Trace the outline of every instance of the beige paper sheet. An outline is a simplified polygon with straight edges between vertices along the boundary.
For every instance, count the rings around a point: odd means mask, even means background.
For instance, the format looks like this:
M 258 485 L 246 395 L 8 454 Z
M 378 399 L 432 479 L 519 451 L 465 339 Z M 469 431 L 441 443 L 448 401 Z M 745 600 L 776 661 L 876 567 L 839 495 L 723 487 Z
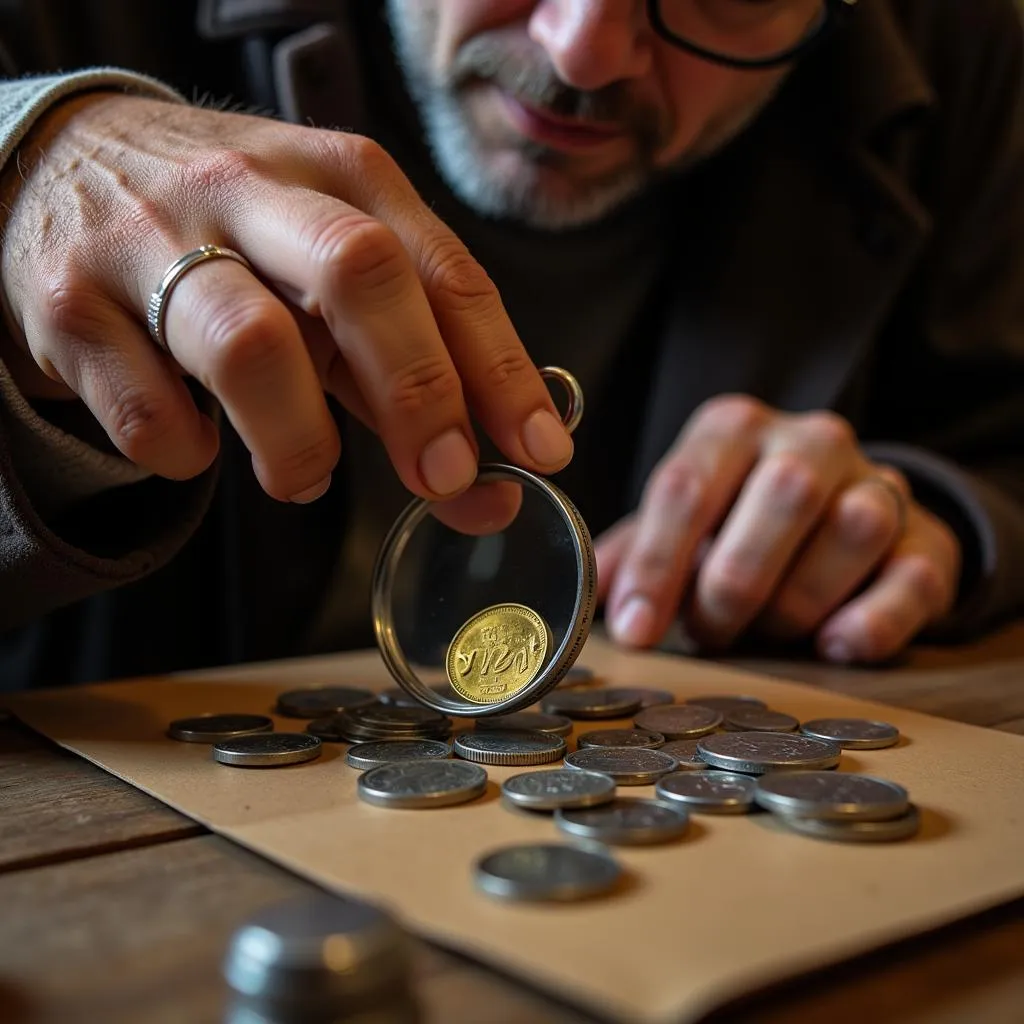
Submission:
M 1024 894 L 1024 739 L 680 658 L 620 652 L 594 637 L 580 659 L 618 683 L 667 687 L 683 698 L 701 693 L 749 692 L 803 719 L 826 715 L 878 716 L 898 725 L 907 739 L 896 749 L 844 753 L 843 769 L 873 772 L 903 784 L 923 810 L 923 832 L 911 842 L 877 846 L 827 843 L 786 833 L 766 815 L 730 818 L 695 815 L 690 835 L 681 842 L 649 848 L 616 848 L 615 855 L 631 874 L 628 883 L 610 897 L 581 904 L 545 906 L 501 903 L 474 890 L 470 868 L 480 853 L 510 842 L 559 840 L 551 819 L 510 812 L 498 801 L 498 785 L 513 769 L 489 768 L 492 786 L 480 801 L 451 809 L 394 811 L 370 806 L 356 799 L 356 771 L 344 765 L 343 747 L 329 746 L 319 761 L 281 770 L 240 770 L 215 764 L 207 747 L 168 740 L 163 732 L 172 718 L 209 711 L 268 712 L 278 691 L 300 685 L 340 683 L 378 688 L 392 684 L 375 652 L 22 695 L 6 701 L 21 719 L 44 734 L 213 829 L 328 888 L 379 898 L 418 932 L 600 1013 L 635 1022 L 692 1021 L 728 998 Z M 294 720 L 277 719 L 278 730 L 301 728 Z M 625 795 L 652 796 L 650 786 L 625 791 Z

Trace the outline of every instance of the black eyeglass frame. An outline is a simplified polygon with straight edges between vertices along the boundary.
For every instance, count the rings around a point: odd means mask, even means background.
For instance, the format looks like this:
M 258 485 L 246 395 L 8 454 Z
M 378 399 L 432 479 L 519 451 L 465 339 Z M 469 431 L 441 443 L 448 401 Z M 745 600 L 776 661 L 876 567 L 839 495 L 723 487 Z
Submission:
M 757 70 L 773 68 L 792 62 L 822 41 L 836 29 L 847 11 L 856 4 L 858 0 L 824 0 L 824 11 L 818 24 L 800 42 L 779 54 L 763 58 L 738 58 L 706 49 L 672 32 L 665 23 L 661 12 L 662 0 L 647 0 L 646 4 L 649 21 L 655 32 L 669 43 L 693 55 L 715 64 L 742 70 Z

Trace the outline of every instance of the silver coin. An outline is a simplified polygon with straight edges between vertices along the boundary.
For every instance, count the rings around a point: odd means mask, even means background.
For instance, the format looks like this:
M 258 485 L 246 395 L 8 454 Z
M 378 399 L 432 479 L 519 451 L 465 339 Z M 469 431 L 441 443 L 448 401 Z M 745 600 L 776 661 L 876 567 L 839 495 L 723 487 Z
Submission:
M 600 895 L 614 888 L 623 872 L 612 857 L 605 852 L 567 844 L 520 844 L 493 851 L 480 858 L 475 867 L 474 877 L 477 886 L 488 894 L 506 899 L 556 901 L 574 901 Z
M 652 749 L 663 747 L 666 738 L 660 734 L 638 729 L 603 729 L 590 731 L 580 735 L 577 740 L 577 748 L 598 747 L 642 747 Z
M 762 774 L 770 771 L 808 769 L 827 769 L 839 764 L 841 749 L 831 742 L 789 733 L 733 732 L 704 737 L 699 741 L 698 750 L 707 763 L 716 768 L 750 774 Z
M 686 806 L 692 811 L 707 813 L 732 814 L 746 813 L 752 810 L 757 780 L 746 775 L 719 771 L 685 771 L 672 773 L 659 779 L 655 786 L 656 797 L 669 802 L 677 802 Z
M 454 745 L 455 753 L 466 760 L 493 765 L 520 766 L 550 763 L 560 759 L 567 749 L 564 738 L 550 733 L 522 731 L 479 731 L 463 732 L 456 737 Z
M 330 728 L 331 733 L 345 741 L 355 743 L 386 740 L 445 739 L 450 735 L 450 728 L 393 729 L 364 726 L 352 723 L 345 715 L 337 716 Z M 326 737 L 325 731 L 307 728 L 307 731 Z
M 854 718 L 820 718 L 803 723 L 800 732 L 811 737 L 829 740 L 843 748 L 854 749 L 878 749 L 892 746 L 898 743 L 900 735 L 897 727 L 885 722 Z
M 452 723 L 447 717 L 425 706 L 407 706 L 409 707 L 377 704 L 347 711 L 346 715 L 354 725 L 369 728 L 376 728 L 394 731 L 450 728 Z
M 688 705 L 693 705 L 705 707 L 719 711 L 724 715 L 739 708 L 767 708 L 766 703 L 758 698 L 742 695 L 706 695 L 686 699 L 684 703 Z
M 272 719 L 262 715 L 230 713 L 226 714 L 209 714 L 175 720 L 170 723 L 168 730 L 169 736 L 180 741 L 202 743 L 213 743 L 241 736 L 272 732 L 274 727 Z
M 437 759 L 433 760 L 398 762 L 379 766 L 368 770 L 358 778 L 358 795 L 366 802 L 382 807 L 420 809 L 443 807 L 463 803 L 477 798 L 487 790 L 487 772 L 478 765 L 462 761 Z
M 674 740 L 666 742 L 660 749 L 678 760 L 680 770 L 706 770 L 709 766 L 700 755 L 698 750 L 699 738 L 694 739 Z
M 895 783 L 865 775 L 825 771 L 800 771 L 769 774 L 757 780 L 755 798 L 759 805 L 775 813 L 788 816 L 811 817 L 820 820 L 848 821 L 855 820 L 878 821 L 899 817 L 909 808 L 909 795 L 903 787 Z
M 342 716 L 335 715 L 314 719 L 307 723 L 305 731 L 323 741 L 336 743 L 345 742 L 353 742 L 343 730 L 344 722 Z
M 573 809 L 561 808 L 555 811 L 554 820 L 558 828 L 571 835 L 610 844 L 629 845 L 642 845 L 666 842 L 680 837 L 687 831 L 689 816 L 685 809 L 651 800 L 627 798 L 616 800 L 598 807 Z
M 395 686 L 380 692 L 378 696 L 381 703 L 389 705 L 407 707 L 425 707 L 424 704 L 401 687 Z M 451 699 L 460 699 L 458 694 L 447 684 L 441 684 L 428 687 L 438 696 Z
M 386 740 L 355 744 L 346 753 L 347 764 L 360 770 L 366 770 L 381 765 L 403 761 L 439 758 L 447 758 L 451 756 L 451 746 L 445 742 L 433 740 Z
M 344 687 L 322 687 L 289 691 L 279 695 L 276 712 L 284 716 L 309 719 L 329 715 L 337 714 L 343 711 L 374 704 L 377 700 L 376 694 L 364 689 Z
M 550 714 L 561 714 L 573 719 L 598 719 L 624 717 L 632 714 L 640 708 L 640 700 L 638 696 L 606 689 L 587 689 L 585 690 L 558 690 L 546 696 L 541 705 L 543 711 Z
M 920 813 L 913 803 L 901 817 L 880 821 L 832 821 L 803 817 L 778 815 L 777 820 L 790 830 L 810 837 L 845 842 L 884 842 L 904 840 L 916 835 L 920 827 Z
M 790 715 L 764 708 L 737 708 L 727 713 L 724 718 L 724 727 L 731 731 L 752 731 L 782 733 L 795 732 L 800 725 L 799 720 Z
M 651 707 L 640 712 L 634 719 L 634 724 L 639 728 L 663 734 L 667 740 L 696 738 L 713 732 L 722 722 L 722 716 L 720 712 L 698 706 L 678 705 Z
M 522 711 L 477 720 L 475 726 L 476 730 L 521 730 L 538 731 L 566 737 L 572 733 L 573 722 L 565 716 L 545 714 L 537 712 Z
M 553 810 L 560 807 L 586 807 L 599 805 L 608 802 L 614 798 L 616 787 L 615 781 L 609 776 L 600 773 L 570 769 L 548 769 L 518 774 L 510 777 L 502 785 L 502 796 L 513 804 L 535 810 Z
M 262 733 L 221 741 L 213 746 L 213 756 L 216 761 L 228 765 L 244 767 L 278 767 L 310 761 L 320 756 L 323 745 L 318 738 L 304 733 Z
M 627 747 L 594 747 L 579 750 L 565 756 L 564 763 L 568 768 L 598 772 L 611 776 L 619 785 L 649 785 L 665 774 L 678 768 L 677 760 L 659 750 Z
M 637 687 L 611 687 L 607 692 L 629 699 L 634 697 L 640 701 L 640 710 L 650 707 L 673 704 L 676 696 L 669 691 L 660 689 Z

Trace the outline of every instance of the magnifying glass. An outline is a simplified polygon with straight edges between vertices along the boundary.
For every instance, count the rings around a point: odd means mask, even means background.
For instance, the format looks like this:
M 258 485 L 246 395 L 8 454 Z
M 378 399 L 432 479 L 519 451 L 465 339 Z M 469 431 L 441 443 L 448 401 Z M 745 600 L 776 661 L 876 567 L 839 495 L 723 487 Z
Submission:
M 592 626 L 596 601 L 596 566 L 588 527 L 568 497 L 546 478 L 510 464 L 484 463 L 469 494 L 487 503 L 487 488 L 503 487 L 507 514 L 490 532 L 469 534 L 446 524 L 446 504 L 417 499 L 410 503 L 394 523 L 381 548 L 373 574 L 372 607 L 377 642 L 386 665 L 399 686 L 424 705 L 451 717 L 483 717 L 509 713 L 532 705 L 561 681 L 578 657 Z M 562 420 L 570 433 L 580 424 L 584 397 L 576 379 L 561 367 L 541 368 L 541 377 L 559 382 L 569 399 Z

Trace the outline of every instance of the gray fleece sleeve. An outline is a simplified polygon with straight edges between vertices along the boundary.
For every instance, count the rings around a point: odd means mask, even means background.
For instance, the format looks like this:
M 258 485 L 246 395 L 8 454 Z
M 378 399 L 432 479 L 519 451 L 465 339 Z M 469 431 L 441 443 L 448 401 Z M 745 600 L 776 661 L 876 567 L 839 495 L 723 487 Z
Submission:
M 0 631 L 24 623 L 55 608 L 117 585 L 134 581 L 170 559 L 194 532 L 210 500 L 215 471 L 184 484 L 155 479 L 120 455 L 96 448 L 41 418 L 20 392 L 0 361 Z M 66 75 L 33 77 L 0 82 L 0 167 L 15 159 L 18 145 L 39 117 L 65 97 L 93 90 L 121 90 L 175 102 L 186 102 L 176 91 L 146 76 L 110 68 L 95 68 Z

